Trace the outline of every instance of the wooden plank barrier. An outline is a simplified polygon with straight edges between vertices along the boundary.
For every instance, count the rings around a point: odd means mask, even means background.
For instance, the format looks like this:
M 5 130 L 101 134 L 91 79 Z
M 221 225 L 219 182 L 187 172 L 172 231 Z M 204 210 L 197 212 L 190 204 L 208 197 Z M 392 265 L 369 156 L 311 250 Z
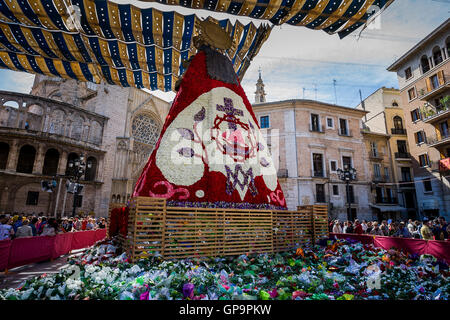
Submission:
M 238 209 L 171 207 L 166 206 L 166 200 L 147 197 L 138 197 L 131 200 L 129 207 L 128 233 L 123 245 L 128 254 L 130 261 L 134 262 L 139 259 L 151 256 L 160 256 L 169 260 L 173 259 L 214 257 L 258 253 L 269 253 L 286 251 L 295 249 L 305 244 L 314 242 L 323 237 L 328 237 L 327 218 L 327 206 L 313 206 L 299 207 L 297 211 L 248 210 Z

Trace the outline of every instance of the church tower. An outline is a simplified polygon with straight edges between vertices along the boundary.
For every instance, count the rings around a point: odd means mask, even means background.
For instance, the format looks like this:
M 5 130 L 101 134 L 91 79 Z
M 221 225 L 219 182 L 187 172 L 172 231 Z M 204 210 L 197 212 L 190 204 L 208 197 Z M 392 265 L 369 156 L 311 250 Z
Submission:
M 259 78 L 256 84 L 255 100 L 255 104 L 262 103 L 266 102 L 266 97 L 265 99 L 266 94 L 264 90 L 264 84 L 261 77 L 261 69 L 259 69 Z

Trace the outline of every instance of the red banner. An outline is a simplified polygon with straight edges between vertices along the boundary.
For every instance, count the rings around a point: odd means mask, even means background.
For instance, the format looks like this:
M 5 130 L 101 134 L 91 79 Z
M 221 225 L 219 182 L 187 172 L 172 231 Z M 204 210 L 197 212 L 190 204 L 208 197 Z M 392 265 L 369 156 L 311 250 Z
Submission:
M 97 242 L 102 240 L 106 238 L 106 229 L 99 229 L 95 231 L 95 241 Z
M 72 250 L 72 242 L 74 233 L 72 232 L 66 232 L 68 233 L 58 234 L 56 235 L 53 253 L 52 258 L 55 259 L 60 256 L 67 254 Z
M 73 233 L 72 246 L 71 250 L 75 250 L 85 248 L 91 246 L 96 242 L 96 238 L 95 235 L 96 231 L 92 230 L 88 230 L 90 231 L 82 231 Z
M 335 237 L 339 239 L 348 239 L 358 241 L 364 244 L 373 244 L 378 247 L 388 250 L 392 248 L 400 249 L 412 254 L 428 254 L 432 255 L 438 259 L 444 260 L 448 263 L 450 263 L 450 241 L 445 241 L 427 240 L 407 238 L 386 237 L 382 236 L 361 235 L 353 234 L 340 234 L 330 233 L 330 237 Z
M 37 262 L 44 261 L 51 259 L 53 255 L 55 236 L 38 236 L 36 237 L 27 237 L 15 239 L 12 242 L 11 246 L 9 259 L 8 264 L 8 269 L 28 264 Z
M 11 245 L 12 241 L 10 240 L 3 240 L 1 241 L 0 242 L 0 270 L 4 270 L 7 269 L 10 252 Z

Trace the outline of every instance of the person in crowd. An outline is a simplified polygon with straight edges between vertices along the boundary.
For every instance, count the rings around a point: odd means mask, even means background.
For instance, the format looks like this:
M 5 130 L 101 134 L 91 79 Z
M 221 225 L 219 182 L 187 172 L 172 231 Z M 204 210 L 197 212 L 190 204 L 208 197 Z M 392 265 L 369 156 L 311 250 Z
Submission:
M 106 222 L 104 218 L 100 218 L 100 220 L 98 224 L 98 228 L 101 229 L 105 229 L 106 227 Z M 342 229 L 341 228 L 341 232 L 338 233 L 342 233 Z M 334 227 L 333 225 L 333 229 L 334 231 Z
M 332 231 L 334 233 L 343 233 L 343 231 L 340 224 L 339 220 L 335 220 L 334 225 Z
M 420 230 L 422 238 L 422 239 L 427 240 L 433 240 L 433 235 L 432 231 L 429 226 L 430 224 L 430 220 L 429 222 L 427 218 L 424 218 L 423 224 L 421 230 Z
M 387 235 L 392 236 L 394 236 L 394 233 L 395 235 L 398 229 L 397 223 L 396 223 L 392 221 L 391 222 L 389 225 L 389 234 Z
M 68 219 L 64 218 L 62 221 L 61 226 L 63 232 L 70 232 L 72 228 L 70 224 L 69 223 Z
M 445 218 L 441 216 L 441 217 L 438 218 L 441 228 L 441 232 L 443 233 L 443 238 L 442 240 L 448 239 L 448 233 L 447 229 L 449 224 L 446 222 Z
M 385 221 L 384 219 L 379 227 L 382 233 L 381 235 L 384 236 L 388 236 L 389 234 L 389 229 L 387 223 L 386 219 Z
M 380 236 L 384 235 L 377 221 L 375 221 L 374 223 L 373 221 L 373 226 L 371 231 L 370 232 L 371 235 L 376 235 Z
M 363 229 L 361 224 L 359 220 L 357 219 L 356 219 L 354 224 L 354 228 L 353 232 L 357 234 L 363 234 Z
M 400 222 L 399 226 L 395 234 L 394 233 L 394 237 L 410 238 L 411 236 L 411 235 L 407 227 L 406 227 L 404 222 Z
M 363 231 L 363 233 L 367 233 L 367 227 L 368 229 L 367 221 L 365 220 L 363 220 L 361 224 Z
M 81 229 L 81 221 L 76 217 L 75 219 L 74 217 L 73 223 L 73 227 L 74 231 L 80 231 Z
M 5 215 L 1 215 L 0 218 L 0 240 L 11 240 L 15 233 L 13 227 L 7 222 L 9 222 L 9 218 Z
M 413 224 L 414 226 L 414 230 L 411 234 L 413 238 L 418 239 L 422 238 L 421 237 L 420 231 L 421 227 L 421 225 L 420 221 L 416 220 L 416 222 L 415 220 Z
M 367 228 L 365 232 L 366 234 L 370 234 L 370 233 L 373 228 L 373 224 L 370 220 L 368 223 L 367 221 Z
M 354 233 L 354 229 L 353 225 L 351 221 L 347 221 L 347 228 L 345 232 L 346 233 L 351 234 L 349 233 Z
M 86 230 L 86 225 L 87 227 L 88 220 L 87 218 L 83 218 L 81 225 L 81 230 L 84 231 Z
M 38 221 L 38 218 L 36 217 L 32 217 L 31 222 L 29 225 L 32 229 L 32 232 L 33 236 L 37 236 L 37 230 L 36 225 Z
M 86 219 L 87 221 L 86 225 L 86 229 L 84 230 L 94 230 L 94 225 L 92 219 L 88 219 L 90 218 Z
M 14 221 L 15 219 L 13 226 L 14 232 L 16 233 L 18 228 L 21 226 L 22 226 L 22 222 L 23 218 L 22 216 L 15 216 L 14 219 L 15 217 Z
M 43 228 L 43 230 L 41 234 L 39 235 L 44 236 L 54 236 L 57 234 L 58 228 L 56 221 L 54 218 L 50 218 Z
M 33 236 L 33 232 L 32 228 L 29 224 L 29 222 L 26 218 L 22 221 L 22 225 L 19 227 L 18 228 L 16 234 L 15 232 L 15 237 L 18 238 L 27 237 L 31 237 Z
M 41 235 L 43 231 L 45 226 L 48 222 L 47 223 L 47 218 L 45 217 L 41 217 L 40 220 L 40 222 L 38 222 L 37 229 L 37 234 L 40 235 Z
M 408 222 L 407 226 L 408 230 L 411 235 L 413 234 L 415 230 L 415 226 L 412 219 L 409 219 Z

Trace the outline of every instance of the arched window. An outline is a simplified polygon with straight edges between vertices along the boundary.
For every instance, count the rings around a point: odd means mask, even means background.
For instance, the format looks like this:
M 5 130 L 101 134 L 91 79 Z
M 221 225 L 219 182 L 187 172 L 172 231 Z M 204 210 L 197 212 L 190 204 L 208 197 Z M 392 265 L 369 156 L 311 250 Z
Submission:
M 402 118 L 398 116 L 395 116 L 393 120 L 394 120 L 394 128 L 397 129 L 403 129 L 403 125 Z
M 134 145 L 134 150 L 142 154 L 150 154 L 152 151 L 156 143 L 159 136 L 160 130 L 160 126 L 157 121 L 150 116 L 145 114 L 139 114 L 133 119 L 132 126 L 132 135 L 136 143 Z
M 100 144 L 102 140 L 102 126 L 97 121 L 93 121 L 91 125 L 89 141 L 95 144 Z
M 111 202 L 114 203 L 116 202 L 116 197 L 117 196 L 113 195 L 112 196 Z
M 121 203 L 120 195 L 117 195 L 117 199 L 116 197 L 117 200 L 117 203 Z
M 51 148 L 52 149 L 48 149 L 45 155 L 42 174 L 44 175 L 55 176 L 57 173 L 59 158 L 60 154 L 59 154 L 58 150 Z
M 68 156 L 66 167 L 66 175 L 68 175 L 70 173 L 69 168 L 69 162 L 74 160 L 78 158 L 79 157 L 77 153 L 70 153 Z
M 64 133 L 65 113 L 61 110 L 56 110 L 52 112 L 48 129 L 48 132 L 61 135 L 65 134 Z
M 33 146 L 29 145 L 25 145 L 20 149 L 17 166 L 16 169 L 17 172 L 26 173 L 32 173 L 36 154 L 36 150 Z
M 437 46 L 433 48 L 433 56 L 434 64 L 435 66 L 439 64 L 443 61 L 442 52 L 440 47 Z
M 77 116 L 72 124 L 72 128 L 71 137 L 78 140 L 81 140 L 84 128 L 83 123 L 84 123 L 83 119 L 79 116 L 78 117 Z
M 425 73 L 429 71 L 430 70 L 430 66 L 428 58 L 425 54 L 424 56 L 422 56 L 420 61 L 422 70 L 422 73 Z
M 393 107 L 398 107 L 398 104 L 395 100 L 392 104 Z
M 86 163 L 90 163 L 91 164 L 91 168 L 88 168 L 86 165 L 85 180 L 88 181 L 94 181 L 96 177 L 97 165 L 97 161 L 95 157 L 88 157 Z
M 10 146 L 9 148 L 9 144 L 2 142 L 0 142 L 0 170 L 2 170 L 6 169 L 9 152 Z

